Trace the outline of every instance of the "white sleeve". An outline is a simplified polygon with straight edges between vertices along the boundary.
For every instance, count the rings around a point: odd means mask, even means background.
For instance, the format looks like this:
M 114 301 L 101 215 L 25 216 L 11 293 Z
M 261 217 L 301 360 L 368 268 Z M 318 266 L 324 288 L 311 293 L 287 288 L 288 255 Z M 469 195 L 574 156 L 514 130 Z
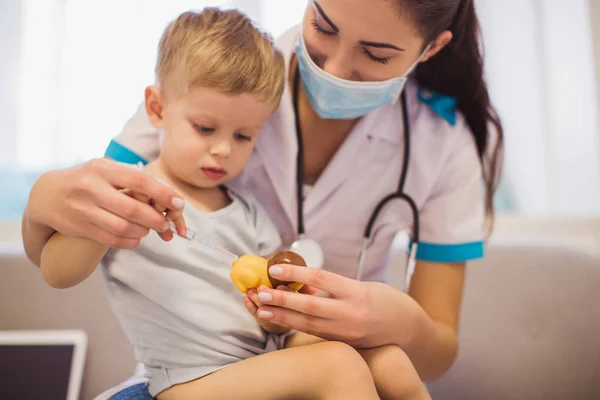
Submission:
M 152 125 L 147 115 L 144 102 L 142 102 L 133 116 L 126 123 L 121 133 L 112 140 L 105 152 L 105 156 L 120 162 L 131 164 L 136 164 L 140 162 L 144 164 L 155 159 L 158 155 L 159 149 L 159 140 L 160 130 Z
M 482 169 L 475 144 L 466 124 L 452 132 L 452 139 L 448 141 L 452 148 L 448 152 L 440 174 L 435 183 L 432 192 L 420 210 L 420 229 L 419 246 L 417 252 L 417 259 L 435 262 L 462 262 L 483 257 L 484 253 L 484 246 L 483 242 L 485 215 L 484 211 Z

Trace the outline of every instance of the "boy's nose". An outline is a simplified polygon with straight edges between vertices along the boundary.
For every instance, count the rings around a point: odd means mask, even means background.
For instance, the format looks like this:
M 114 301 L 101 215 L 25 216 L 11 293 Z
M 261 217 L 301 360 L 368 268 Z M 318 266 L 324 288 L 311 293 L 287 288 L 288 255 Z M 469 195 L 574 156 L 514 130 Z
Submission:
M 211 154 L 214 156 L 218 156 L 224 158 L 226 158 L 230 156 L 231 152 L 231 145 L 228 140 L 220 140 L 212 146 L 211 150 Z

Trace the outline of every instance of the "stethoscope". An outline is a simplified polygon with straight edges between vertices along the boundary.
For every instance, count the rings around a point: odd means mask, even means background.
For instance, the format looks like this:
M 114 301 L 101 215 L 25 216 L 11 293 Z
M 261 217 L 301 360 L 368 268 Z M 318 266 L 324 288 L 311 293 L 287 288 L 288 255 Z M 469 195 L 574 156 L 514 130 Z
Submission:
M 367 257 L 370 240 L 375 222 L 383 207 L 393 200 L 399 199 L 404 201 L 410 206 L 413 222 L 412 239 L 406 267 L 405 280 L 405 290 L 407 291 L 414 271 L 419 238 L 419 219 L 417 206 L 412 198 L 404 192 L 405 183 L 408 170 L 410 151 L 410 132 L 405 91 L 401 95 L 401 103 L 403 116 L 404 136 L 404 158 L 399 182 L 397 190 L 384 197 L 376 206 L 369 219 L 364 231 L 362 246 L 358 261 L 356 279 L 361 280 L 364 267 Z M 293 85 L 293 102 L 298 150 L 297 153 L 296 172 L 297 212 L 298 239 L 291 244 L 290 249 L 303 256 L 309 267 L 322 268 L 324 261 L 324 253 L 322 248 L 316 241 L 305 237 L 303 206 L 304 197 L 303 193 L 304 177 L 304 154 L 298 108 L 300 75 L 296 69 Z

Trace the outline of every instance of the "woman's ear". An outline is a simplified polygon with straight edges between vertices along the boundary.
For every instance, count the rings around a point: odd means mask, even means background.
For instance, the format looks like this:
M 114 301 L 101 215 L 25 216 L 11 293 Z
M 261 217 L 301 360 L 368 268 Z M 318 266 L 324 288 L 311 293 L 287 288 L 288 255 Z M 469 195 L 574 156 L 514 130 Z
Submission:
M 160 89 L 156 86 L 148 86 L 145 90 L 145 103 L 146 111 L 151 123 L 157 128 L 163 128 L 163 106 L 162 97 Z
M 432 43 L 428 51 L 426 52 L 420 62 L 426 62 L 440 51 L 452 40 L 453 36 L 451 32 L 447 30 L 441 32 Z

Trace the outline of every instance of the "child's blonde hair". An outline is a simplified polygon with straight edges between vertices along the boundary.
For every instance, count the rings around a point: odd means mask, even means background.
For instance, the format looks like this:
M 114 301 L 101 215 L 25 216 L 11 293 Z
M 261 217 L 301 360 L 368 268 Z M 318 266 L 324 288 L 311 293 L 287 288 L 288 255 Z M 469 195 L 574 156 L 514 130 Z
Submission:
M 285 76 L 285 67 L 282 54 L 274 46 L 270 36 L 256 28 L 247 16 L 236 10 L 223 10 L 211 7 L 198 12 L 185 12 L 168 25 L 160 41 L 155 72 L 160 86 L 166 96 L 185 94 L 191 86 L 205 86 L 229 94 L 249 93 L 258 95 L 266 101 L 278 105 L 283 92 Z

